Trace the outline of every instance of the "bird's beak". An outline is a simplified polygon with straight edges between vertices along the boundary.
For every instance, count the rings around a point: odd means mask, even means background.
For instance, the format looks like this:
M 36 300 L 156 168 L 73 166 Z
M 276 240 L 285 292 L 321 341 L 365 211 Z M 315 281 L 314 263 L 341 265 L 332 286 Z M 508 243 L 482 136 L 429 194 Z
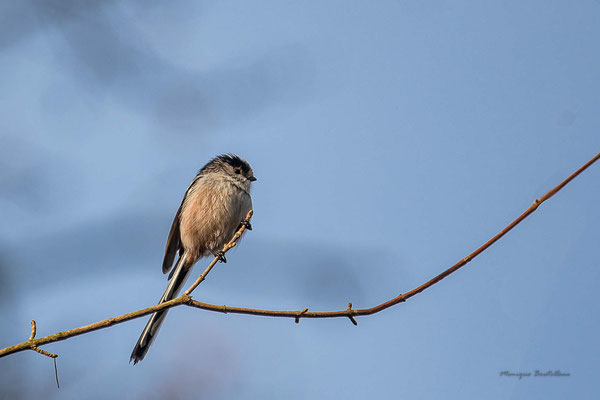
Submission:
M 248 179 L 252 182 L 257 180 L 257 178 L 253 176 L 250 176 Z

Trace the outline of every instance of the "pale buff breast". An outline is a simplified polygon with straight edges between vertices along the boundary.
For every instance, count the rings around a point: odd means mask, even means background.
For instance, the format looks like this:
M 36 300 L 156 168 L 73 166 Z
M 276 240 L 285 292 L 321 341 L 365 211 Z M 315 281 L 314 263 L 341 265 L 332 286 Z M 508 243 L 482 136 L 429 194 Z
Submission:
M 249 194 L 241 189 L 222 179 L 207 176 L 200 179 L 194 187 L 188 192 L 181 215 L 180 228 L 181 241 L 186 254 L 195 261 L 204 256 L 214 254 L 222 249 L 223 245 L 230 240 L 241 221 L 252 206 Z

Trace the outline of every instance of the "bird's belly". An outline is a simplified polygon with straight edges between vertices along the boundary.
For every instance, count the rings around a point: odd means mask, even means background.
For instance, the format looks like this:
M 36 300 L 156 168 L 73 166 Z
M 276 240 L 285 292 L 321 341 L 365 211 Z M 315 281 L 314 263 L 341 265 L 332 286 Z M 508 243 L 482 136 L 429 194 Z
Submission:
M 193 192 L 188 194 L 181 217 L 180 227 L 181 241 L 186 253 L 196 260 L 204 256 L 217 253 L 230 240 L 239 224 L 251 207 L 250 195 L 230 185 L 217 186 L 209 185 L 199 185 Z

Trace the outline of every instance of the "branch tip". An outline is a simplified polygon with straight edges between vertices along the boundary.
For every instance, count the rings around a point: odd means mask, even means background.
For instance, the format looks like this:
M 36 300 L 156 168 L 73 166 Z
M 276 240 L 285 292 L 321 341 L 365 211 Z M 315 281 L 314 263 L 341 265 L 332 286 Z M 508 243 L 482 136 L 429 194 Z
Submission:
M 58 355 L 44 350 L 34 345 L 32 345 L 31 349 L 41 354 L 54 359 L 58 357 Z
M 36 334 L 36 324 L 35 320 L 31 320 L 31 332 L 29 340 L 31 341 L 35 338 Z

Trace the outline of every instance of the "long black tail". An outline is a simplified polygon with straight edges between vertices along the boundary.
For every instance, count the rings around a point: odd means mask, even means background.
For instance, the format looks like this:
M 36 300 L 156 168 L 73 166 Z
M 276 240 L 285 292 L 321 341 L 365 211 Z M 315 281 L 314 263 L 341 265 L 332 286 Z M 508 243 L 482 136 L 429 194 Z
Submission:
M 134 365 L 143 360 L 157 334 L 160 327 L 169 309 L 165 309 L 152 314 L 133 350 L 129 361 L 133 361 Z M 160 304 L 176 297 L 187 279 L 191 269 L 183 260 L 185 257 L 180 256 L 174 269 L 171 274 L 169 283 L 158 304 Z

